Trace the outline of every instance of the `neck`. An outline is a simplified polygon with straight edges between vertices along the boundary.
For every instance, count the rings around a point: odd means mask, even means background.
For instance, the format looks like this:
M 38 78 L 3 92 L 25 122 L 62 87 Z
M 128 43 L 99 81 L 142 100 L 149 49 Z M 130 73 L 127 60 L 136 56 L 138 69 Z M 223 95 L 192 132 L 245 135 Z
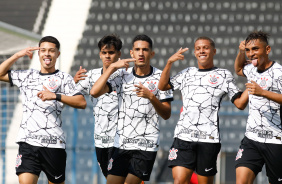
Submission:
M 151 70 L 151 66 L 149 65 L 142 67 L 136 66 L 135 64 L 134 69 L 136 74 L 140 76 L 144 76 L 149 74 Z
M 263 65 L 257 67 L 258 70 L 262 70 L 262 71 L 267 69 L 268 68 L 272 65 L 272 61 L 268 59 L 267 60 Z
M 46 68 L 41 68 L 40 72 L 43 73 L 53 73 L 57 70 L 55 68 L 45 69 Z

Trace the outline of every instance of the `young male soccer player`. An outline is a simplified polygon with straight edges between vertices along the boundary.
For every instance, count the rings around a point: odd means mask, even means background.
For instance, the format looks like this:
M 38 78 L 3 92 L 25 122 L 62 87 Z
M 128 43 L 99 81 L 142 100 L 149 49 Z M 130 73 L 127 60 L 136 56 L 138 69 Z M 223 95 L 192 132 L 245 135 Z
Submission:
M 276 62 L 269 59 L 269 55 L 271 48 L 267 41 L 269 36 L 267 33 L 260 31 L 254 31 L 248 35 L 245 41 L 242 41 L 239 47 L 239 52 L 234 64 L 235 70 L 238 75 L 247 77 L 248 83 L 245 85 L 249 93 L 249 114 L 247 122 L 245 136 L 241 142 L 240 148 L 236 157 L 236 183 L 253 183 L 257 174 L 261 171 L 264 164 L 265 164 L 268 178 L 270 184 L 278 183 L 282 183 L 282 172 L 281 168 L 282 162 L 282 130 L 281 119 L 282 89 L 282 66 Z M 245 65 L 246 60 L 245 54 L 252 64 Z
M 152 40 L 146 35 L 137 35 L 133 40 L 133 47 L 130 52 L 133 59 L 120 60 L 110 65 L 106 71 L 95 83 L 90 92 L 92 96 L 97 97 L 103 94 L 114 90 L 117 92 L 119 103 L 118 125 L 114 145 L 114 151 L 108 166 L 109 173 L 107 179 L 107 184 L 121 184 L 126 183 L 139 184 L 143 181 L 148 181 L 152 170 L 159 144 L 159 115 L 165 119 L 169 119 L 171 112 L 171 107 L 170 102 L 172 99 L 172 95 L 171 91 L 161 91 L 157 88 L 161 71 L 151 66 L 150 61 L 155 54 L 152 47 Z M 131 61 L 135 61 L 134 67 L 128 68 Z M 116 70 L 119 74 L 108 79 Z
M 198 68 L 194 67 L 189 67 L 183 70 L 174 76 L 170 78 L 170 72 L 172 65 L 175 61 L 184 59 L 183 53 L 189 49 L 187 48 L 181 49 L 169 58 L 161 76 L 159 84 L 159 89 L 164 90 L 173 89 L 177 89 L 181 90 L 183 102 L 183 111 L 180 115 L 180 118 L 176 126 L 174 136 L 174 141 L 169 154 L 169 165 L 172 169 L 173 178 L 175 183 L 188 183 L 195 169 L 197 173 L 199 183 L 213 183 L 214 176 L 217 172 L 216 165 L 217 156 L 221 148 L 218 125 L 218 112 L 221 101 L 226 94 L 239 109 L 244 109 L 247 104 L 247 96 L 246 91 L 243 96 L 235 84 L 235 80 L 230 71 L 215 67 L 213 62 L 213 58 L 216 53 L 215 45 L 212 39 L 205 37 L 198 37 L 194 44 L 194 53 L 198 63 Z
M 95 148 L 98 162 L 103 173 L 106 178 L 108 170 L 107 171 L 108 162 L 110 159 L 113 147 L 117 124 L 118 106 L 118 100 L 116 92 L 112 91 L 111 93 L 107 93 L 97 98 L 90 97 L 93 103 L 93 112 L 95 120 L 94 138 L 95 142 Z M 77 84 L 77 88 L 84 94 L 89 95 L 91 89 L 93 85 L 98 79 L 107 69 L 110 65 L 115 62 L 119 59 L 121 54 L 120 50 L 122 47 L 122 42 L 118 36 L 114 35 L 106 35 L 98 42 L 98 46 L 100 50 L 99 56 L 103 63 L 103 68 L 92 69 L 85 74 L 87 75 L 82 75 L 87 71 L 81 68 L 75 75 L 74 79 Z
M 10 83 L 19 87 L 22 95 L 23 111 L 23 116 L 19 131 L 17 138 L 17 142 L 19 145 L 19 150 L 16 162 L 16 173 L 19 178 L 19 183 L 24 184 L 36 184 L 41 171 L 45 172 L 50 184 L 55 183 L 59 183 L 63 184 L 65 180 L 66 154 L 65 149 L 65 137 L 62 128 L 61 114 L 64 104 L 77 108 L 86 108 L 86 102 L 82 94 L 76 88 L 72 77 L 68 74 L 55 69 L 55 63 L 60 54 L 60 43 L 55 37 L 47 36 L 41 39 L 39 43 L 39 47 L 32 47 L 24 49 L 18 52 L 5 61 L 0 66 L 0 80 Z M 9 70 L 12 65 L 20 58 L 26 55 L 31 58 L 34 50 L 39 50 L 38 53 L 41 65 L 40 71 L 32 69 L 28 70 Z

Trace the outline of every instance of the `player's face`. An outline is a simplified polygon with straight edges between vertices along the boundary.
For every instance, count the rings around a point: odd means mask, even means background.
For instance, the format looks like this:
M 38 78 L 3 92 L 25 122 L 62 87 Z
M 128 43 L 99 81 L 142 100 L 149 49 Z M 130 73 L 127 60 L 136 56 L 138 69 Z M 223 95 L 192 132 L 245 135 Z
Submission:
M 257 39 L 258 40 L 252 40 L 248 42 L 245 46 L 246 56 L 247 56 L 249 60 L 251 60 L 254 66 L 259 68 L 260 69 L 264 70 L 265 69 L 266 61 L 268 61 L 268 54 L 269 54 L 271 50 L 270 46 L 266 44 L 267 43 L 261 41 Z
M 53 43 L 47 42 L 43 42 L 40 44 L 40 48 L 38 52 L 41 65 L 41 72 L 44 73 L 50 73 L 55 72 L 55 69 L 56 59 L 59 57 L 60 53 L 58 49 L 57 49 L 55 44 Z
M 116 50 L 114 46 L 112 44 L 109 49 L 105 44 L 101 49 L 100 54 L 99 52 L 100 58 L 101 59 L 103 63 L 103 67 L 108 68 L 110 65 L 111 64 L 115 62 L 120 58 L 121 54 L 121 52 Z
M 196 58 L 198 62 L 198 65 L 199 69 L 206 69 L 211 68 L 214 66 L 213 63 L 213 58 L 216 53 L 216 49 L 212 47 L 209 41 L 210 40 L 198 40 L 197 42 L 196 40 L 194 47 L 195 51 L 194 52 Z
M 130 50 L 131 57 L 135 59 L 136 59 L 135 64 L 135 66 L 143 68 L 144 67 L 149 67 L 150 65 L 150 61 L 152 57 L 153 59 L 154 53 L 149 46 L 149 43 L 146 41 L 139 40 L 134 42 L 132 50 Z

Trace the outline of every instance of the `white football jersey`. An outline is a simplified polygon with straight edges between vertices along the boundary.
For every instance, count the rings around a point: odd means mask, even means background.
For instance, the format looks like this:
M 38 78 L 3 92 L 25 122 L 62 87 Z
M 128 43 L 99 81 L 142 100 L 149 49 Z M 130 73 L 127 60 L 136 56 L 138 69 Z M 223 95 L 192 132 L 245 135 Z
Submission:
M 183 100 L 183 111 L 180 115 L 180 118 L 175 129 L 174 136 L 185 141 L 197 142 L 218 143 L 220 142 L 218 112 L 220 107 L 220 103 L 225 95 L 227 94 L 232 101 L 241 93 L 235 84 L 235 80 L 230 71 L 214 67 L 211 69 L 199 69 L 195 67 L 190 67 L 181 71 L 170 79 L 170 84 L 174 90 L 179 89 L 181 92 Z
M 245 135 L 250 139 L 263 143 L 282 144 L 281 110 L 281 106 L 280 104 L 266 98 L 254 95 L 249 94 L 249 114 L 247 122 L 246 131 Z M 282 90 L 282 66 L 274 61 L 272 66 L 264 71 L 258 71 L 257 68 L 250 64 L 244 67 L 243 72 L 247 79 L 250 84 L 251 80 L 256 82 L 263 90 L 267 90 L 276 93 L 281 94 Z
M 155 110 L 149 99 L 138 97 L 135 91 L 133 91 L 135 88 L 134 84 L 142 84 L 152 92 L 161 102 L 173 100 L 173 95 L 171 90 L 167 91 L 162 91 L 158 89 L 158 85 L 162 70 L 152 67 L 149 74 L 145 76 L 139 76 L 134 72 L 133 68 L 128 68 L 128 70 L 122 69 L 118 70 L 119 73 L 115 73 L 108 82 L 109 88 L 116 91 L 118 96 L 119 103 L 119 107 L 118 126 L 114 146 L 121 149 L 130 150 L 157 151 L 159 144 L 159 116 Z
M 116 131 L 117 124 L 118 100 L 117 95 L 114 90 L 113 92 L 104 94 L 97 98 L 91 96 L 91 100 L 93 104 L 93 112 L 95 120 L 94 134 L 95 146 L 100 148 L 104 148 L 113 147 L 114 138 Z M 77 88 L 84 94 L 90 95 L 90 90 L 94 84 L 102 74 L 103 70 L 104 69 L 100 68 L 91 70 L 86 73 L 87 77 L 85 77 L 85 80 L 80 80 L 77 84 Z
M 42 101 L 38 96 L 37 98 L 37 93 L 44 90 L 43 85 L 50 91 L 59 94 L 63 94 L 69 96 L 73 96 L 81 93 L 77 90 L 72 76 L 66 73 L 57 70 L 53 73 L 49 74 L 43 74 L 36 70 L 30 69 L 32 70 L 12 70 L 8 72 L 11 85 L 15 85 L 19 87 L 22 97 L 23 111 L 23 115 L 19 131 L 16 142 L 25 142 L 31 145 L 42 147 L 59 148 L 65 148 L 65 137 L 62 128 L 61 113 L 63 109 L 64 105 L 63 103 L 55 100 Z

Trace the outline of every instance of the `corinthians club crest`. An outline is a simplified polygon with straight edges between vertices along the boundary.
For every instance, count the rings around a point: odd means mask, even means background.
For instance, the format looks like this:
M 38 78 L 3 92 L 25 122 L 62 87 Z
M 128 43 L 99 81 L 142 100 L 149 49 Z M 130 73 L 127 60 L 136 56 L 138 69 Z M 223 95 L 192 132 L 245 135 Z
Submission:
M 267 83 L 268 79 L 266 77 L 262 77 L 264 78 L 261 78 L 261 80 L 259 84 L 259 85 L 262 89 L 266 89 L 267 87 Z
M 52 92 L 55 92 L 58 88 L 60 83 L 60 79 L 57 77 L 53 77 L 46 79 L 44 82 L 44 86 L 49 90 Z
M 152 82 L 147 82 L 149 91 L 152 92 L 153 92 L 158 88 L 156 86 L 157 82 L 150 81 Z
M 218 77 L 215 75 L 210 75 L 210 78 L 207 80 L 212 84 L 217 84 L 218 82 L 219 77 Z

